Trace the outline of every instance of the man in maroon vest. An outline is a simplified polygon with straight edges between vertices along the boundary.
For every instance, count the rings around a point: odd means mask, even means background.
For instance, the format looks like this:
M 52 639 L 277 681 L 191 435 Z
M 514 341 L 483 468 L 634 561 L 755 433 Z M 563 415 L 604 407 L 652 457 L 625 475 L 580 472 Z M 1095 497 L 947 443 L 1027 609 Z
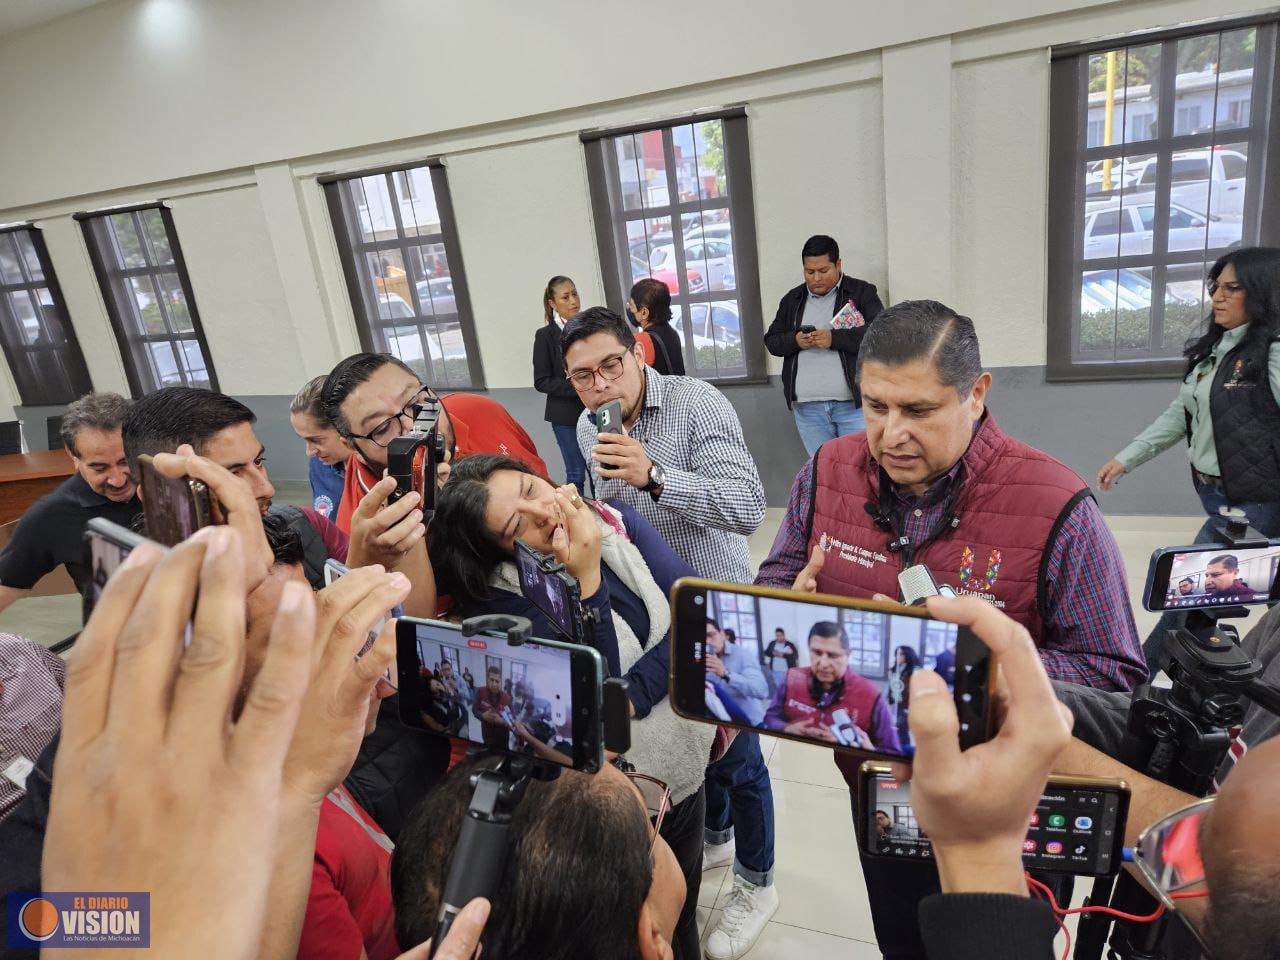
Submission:
M 812 628 L 808 640 L 810 666 L 790 668 L 778 688 L 762 722 L 767 729 L 823 739 L 865 749 L 898 753 L 900 748 L 894 717 L 883 694 L 874 684 L 849 668 L 850 642 L 839 623 L 819 620 Z
M 785 517 L 756 583 L 858 597 L 899 596 L 898 574 L 912 565 L 925 565 L 938 583 L 987 600 L 1030 630 L 1050 677 L 1108 690 L 1128 690 L 1147 678 L 1119 550 L 1084 480 L 1059 461 L 1004 434 L 984 406 L 992 375 L 983 371 L 973 321 L 934 301 L 907 301 L 886 309 L 868 329 L 860 349 L 858 374 L 868 430 L 825 443 L 796 477 Z M 937 886 L 932 867 L 863 859 L 879 947 L 886 958 L 925 957 L 914 910 L 921 896 Z M 858 763 L 840 756 L 837 761 L 851 785 Z M 935 666 L 934 655 L 925 655 L 925 666 Z

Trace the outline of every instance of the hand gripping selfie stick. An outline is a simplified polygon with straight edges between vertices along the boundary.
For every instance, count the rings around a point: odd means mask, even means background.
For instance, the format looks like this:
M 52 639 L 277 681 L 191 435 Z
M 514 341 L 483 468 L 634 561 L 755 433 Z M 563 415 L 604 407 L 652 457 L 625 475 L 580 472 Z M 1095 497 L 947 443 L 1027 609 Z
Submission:
M 1242 651 L 1236 627 L 1218 621 L 1248 616 L 1246 606 L 1189 611 L 1185 627 L 1169 631 L 1163 667 L 1173 684 L 1167 689 L 1144 683 L 1135 691 L 1130 708 L 1122 761 L 1152 777 L 1194 796 L 1206 796 L 1231 742 L 1230 730 L 1243 720 L 1245 698 L 1272 713 L 1280 716 L 1280 691 L 1261 680 L 1262 666 Z M 1149 924 L 1118 921 L 1110 939 L 1110 957 L 1144 960 L 1169 957 L 1164 940 L 1166 917 Z M 1117 878 L 1099 878 L 1089 900 L 1135 915 L 1148 915 L 1158 904 L 1130 875 L 1121 873 Z M 1248 525 L 1241 511 L 1223 509 L 1226 524 L 1215 532 L 1217 541 L 1232 549 L 1269 547 L 1270 541 Z M 1101 957 L 1111 923 L 1104 914 L 1082 914 L 1075 960 L 1096 960 Z
M 429 958 L 434 957 L 461 910 L 475 897 L 492 899 L 501 878 L 511 844 L 509 829 L 515 811 L 523 797 L 530 780 L 553 781 L 563 769 L 560 765 L 526 755 L 480 750 L 486 766 L 469 777 L 473 792 L 455 847 L 444 889 Z M 610 678 L 603 682 L 603 714 L 606 748 L 622 754 L 630 745 L 628 684 L 624 679 Z M 461 624 L 463 636 L 472 637 L 487 631 L 504 632 L 511 646 L 519 646 L 531 638 L 532 624 L 527 618 L 504 615 L 490 615 L 467 619 Z

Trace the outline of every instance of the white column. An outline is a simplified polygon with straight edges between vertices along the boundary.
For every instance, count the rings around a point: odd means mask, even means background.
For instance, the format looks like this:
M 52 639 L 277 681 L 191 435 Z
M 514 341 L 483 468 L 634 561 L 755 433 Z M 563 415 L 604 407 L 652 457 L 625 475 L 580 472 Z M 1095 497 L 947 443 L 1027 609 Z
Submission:
M 883 136 L 889 291 L 894 302 L 906 299 L 934 299 L 947 303 L 952 296 L 952 267 L 951 178 L 952 174 L 951 83 L 951 39 L 947 38 L 885 49 L 882 56 Z

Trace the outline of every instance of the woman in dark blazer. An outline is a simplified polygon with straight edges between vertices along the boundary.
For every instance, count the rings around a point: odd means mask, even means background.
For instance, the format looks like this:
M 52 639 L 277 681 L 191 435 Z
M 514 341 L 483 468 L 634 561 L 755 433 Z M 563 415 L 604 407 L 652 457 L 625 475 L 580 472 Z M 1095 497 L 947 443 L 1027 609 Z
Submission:
M 549 281 L 543 295 L 544 326 L 535 333 L 533 352 L 534 385 L 538 391 L 547 395 L 544 417 L 551 424 L 565 464 L 566 482 L 574 484 L 581 492 L 585 481 L 586 465 L 576 439 L 576 425 L 584 406 L 572 384 L 566 378 L 561 345 L 561 332 L 564 326 L 580 309 L 580 299 L 574 282 L 566 276 L 554 276 Z

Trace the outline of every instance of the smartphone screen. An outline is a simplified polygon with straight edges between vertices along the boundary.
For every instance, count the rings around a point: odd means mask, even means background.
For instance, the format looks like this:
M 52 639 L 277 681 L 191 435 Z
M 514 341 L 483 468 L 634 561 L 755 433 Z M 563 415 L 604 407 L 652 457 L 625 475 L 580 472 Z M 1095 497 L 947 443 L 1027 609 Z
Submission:
M 600 407 L 596 414 L 597 433 L 611 433 L 620 434 L 624 433 L 621 401 L 614 400 Z
M 551 641 L 529 641 L 513 647 L 503 635 L 464 636 L 457 625 L 405 617 L 398 621 L 397 633 L 401 720 L 407 725 L 456 737 L 496 750 L 527 754 L 592 773 L 603 764 L 603 736 L 601 724 L 602 660 L 591 648 Z
M 1232 605 L 1265 603 L 1280 599 L 1277 595 L 1277 571 L 1280 566 L 1280 540 L 1266 546 L 1240 549 L 1219 545 L 1164 548 L 1153 553 L 1144 596 L 1144 604 L 1148 610 L 1180 609 L 1200 609 Z
M 575 607 L 577 600 L 571 585 L 572 578 L 562 572 L 550 573 L 543 569 L 543 556 L 521 540 L 516 540 L 516 555 L 519 568 L 522 593 L 527 599 L 538 607 L 571 643 L 577 639 L 575 616 Z
M 1023 846 L 1023 860 L 1026 868 L 1091 876 L 1107 876 L 1119 868 L 1130 792 L 1123 781 L 1093 780 L 1089 778 L 1051 777 L 1031 819 Z M 898 859 L 932 860 L 933 854 L 931 843 L 916 821 L 911 799 L 912 783 L 897 783 L 885 767 L 868 763 L 862 769 L 860 840 L 867 854 Z
M 85 535 L 89 551 L 91 575 L 91 585 L 88 606 L 89 612 L 96 606 L 109 579 L 122 564 L 134 548 L 146 542 L 146 538 L 103 518 L 92 518 L 87 525 Z
M 167 546 L 175 546 L 187 539 L 199 529 L 215 521 L 211 495 L 205 485 L 189 479 L 168 477 L 156 469 L 150 456 L 142 454 L 139 458 L 141 493 L 147 534 L 150 539 Z
M 970 630 L 931 619 L 923 611 L 899 605 L 696 580 L 680 580 L 673 589 L 672 684 L 673 709 L 692 719 L 755 729 L 765 733 L 897 759 L 909 759 L 914 751 L 908 727 L 907 668 L 935 669 L 954 691 L 964 747 L 990 738 L 991 659 L 989 650 Z

